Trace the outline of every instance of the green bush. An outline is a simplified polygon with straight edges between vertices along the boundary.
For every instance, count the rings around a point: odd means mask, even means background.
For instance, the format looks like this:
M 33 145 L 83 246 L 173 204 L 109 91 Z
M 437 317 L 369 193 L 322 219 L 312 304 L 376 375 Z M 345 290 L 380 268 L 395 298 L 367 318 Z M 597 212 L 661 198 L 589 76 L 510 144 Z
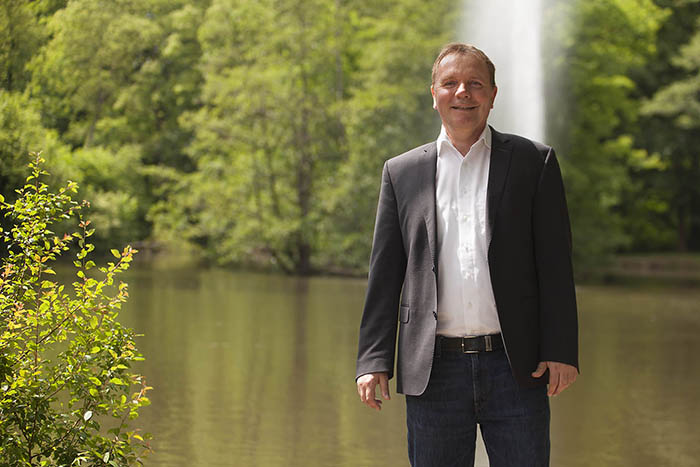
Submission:
M 129 428 L 127 422 L 136 418 L 141 407 L 149 404 L 145 379 L 132 370 L 132 363 L 143 359 L 134 345 L 134 332 L 117 322 L 118 311 L 129 296 L 124 282 L 115 283 L 115 276 L 128 268 L 135 250 L 128 246 L 121 251 L 111 250 L 117 260 L 99 268 L 89 257 L 94 247 L 89 241 L 94 232 L 89 221 L 82 218 L 80 205 L 72 200 L 71 193 L 77 193 L 77 184 L 71 182 L 53 194 L 41 180 L 48 175 L 42 168 L 44 160 L 35 153 L 30 164 L 31 174 L 12 205 L 0 197 L 0 209 L 9 220 L 10 229 L 0 233 L 6 248 L 0 271 L 0 466 L 126 466 L 138 464 L 149 449 L 148 440 L 151 436 Z M 77 278 L 69 287 L 57 280 L 51 265 L 61 254 L 71 251 L 72 243 L 77 243 L 75 266 Z M 56 235 L 50 228 L 69 219 L 77 220 L 80 229 L 72 234 Z

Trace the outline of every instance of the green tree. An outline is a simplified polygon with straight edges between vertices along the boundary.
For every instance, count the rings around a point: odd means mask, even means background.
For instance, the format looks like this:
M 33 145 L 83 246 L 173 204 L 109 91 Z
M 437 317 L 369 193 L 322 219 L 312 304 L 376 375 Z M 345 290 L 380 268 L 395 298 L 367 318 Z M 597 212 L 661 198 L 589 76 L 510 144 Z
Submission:
M 333 174 L 324 199 L 325 215 L 322 222 L 321 262 L 329 267 L 362 271 L 366 270 L 370 252 L 382 164 L 389 158 L 436 138 L 440 127 L 439 119 L 432 109 L 430 82 L 432 64 L 441 47 L 453 38 L 453 32 L 457 18 L 453 2 L 443 0 L 431 2 L 403 1 L 358 2 L 356 13 L 349 17 L 348 57 L 353 65 L 352 72 L 346 79 L 348 98 L 344 104 L 342 118 L 347 136 L 347 152 L 337 172 Z
M 80 215 L 80 207 L 70 197 L 78 189 L 73 182 L 53 194 L 41 180 L 47 173 L 42 170 L 43 159 L 37 156 L 30 165 L 32 172 L 14 203 L 8 203 L 0 196 L 0 208 L 12 221 L 12 227 L 0 233 L 9 253 L 2 263 L 0 274 L 0 464 L 16 466 L 103 465 L 128 466 L 140 461 L 147 446 L 138 431 L 129 429 L 127 421 L 137 417 L 139 409 L 149 403 L 146 393 L 149 389 L 143 377 L 133 372 L 131 365 L 142 358 L 134 346 L 134 332 L 117 322 L 118 311 L 128 295 L 125 283 L 113 287 L 115 276 L 128 268 L 134 252 L 129 246 L 122 251 L 112 250 L 117 260 L 97 269 L 89 256 L 94 246 L 89 241 L 94 231 Z M 73 240 L 77 241 L 78 247 L 75 263 L 77 279 L 70 288 L 53 278 L 52 262 L 69 249 Z M 80 230 L 72 235 L 56 235 L 51 229 L 58 220 L 78 217 Z
M 196 135 L 188 151 L 197 164 L 197 171 L 182 180 L 174 195 L 174 211 L 164 204 L 155 214 L 160 224 L 204 245 L 211 255 L 225 262 L 245 262 L 248 257 L 263 262 L 272 262 L 282 269 L 303 274 L 310 272 L 313 247 L 317 241 L 317 224 L 320 218 L 319 193 L 341 158 L 343 131 L 338 112 L 342 91 L 338 87 L 336 19 L 338 3 L 330 1 L 239 2 L 221 0 L 213 2 L 199 31 L 203 51 L 202 64 L 205 82 L 202 93 L 203 108 L 184 117 Z
M 624 220 L 619 210 L 630 181 L 628 167 L 653 167 L 657 161 L 635 145 L 634 135 L 640 104 L 635 97 L 635 82 L 628 76 L 631 70 L 644 66 L 654 51 L 657 30 L 668 13 L 649 0 L 588 0 L 576 2 L 551 2 L 550 23 L 562 22 L 562 28 L 550 31 L 546 43 L 551 44 L 546 75 L 557 77 L 560 81 L 548 82 L 549 97 L 548 116 L 550 136 L 561 155 L 573 230 L 575 263 L 580 271 L 588 271 L 598 266 L 609 255 L 630 242 L 629 233 L 624 230 Z
M 700 250 L 700 190 L 698 183 L 700 176 L 700 155 L 696 149 L 700 143 L 698 132 L 700 125 L 700 36 L 697 31 L 700 24 L 700 3 L 696 0 L 663 2 L 673 7 L 673 13 L 662 30 L 659 51 L 656 58 L 645 73 L 638 77 L 649 99 L 644 100 L 642 130 L 638 138 L 645 146 L 656 153 L 663 163 L 663 170 L 644 174 L 643 185 L 647 197 L 656 200 L 659 207 L 656 212 L 649 210 L 659 226 L 675 233 L 672 240 L 658 246 L 669 248 L 674 247 L 679 251 Z
M 98 1 L 77 0 L 68 3 L 66 7 L 56 12 L 49 20 L 47 26 L 51 39 L 34 58 L 28 67 L 32 73 L 32 92 L 42 96 L 44 104 L 43 115 L 45 125 L 58 129 L 64 139 L 74 147 L 95 144 L 95 135 L 100 119 L 111 114 L 120 89 L 128 85 L 132 76 L 154 52 L 160 30 L 157 25 L 147 17 L 148 5 L 134 0 Z
M 201 54 L 197 34 L 207 0 L 198 2 L 153 0 L 143 1 L 126 0 L 110 1 L 74 0 L 52 15 L 46 26 L 52 37 L 28 65 L 32 73 L 31 92 L 42 104 L 41 113 L 44 124 L 58 131 L 62 139 L 73 147 L 75 153 L 60 160 L 61 170 L 66 176 L 81 182 L 82 195 L 92 200 L 96 216 L 105 221 L 95 243 L 104 249 L 110 238 L 127 241 L 148 239 L 152 231 L 147 210 L 160 197 L 163 175 L 170 168 L 177 172 L 191 172 L 193 165 L 184 150 L 191 137 L 191 131 L 180 124 L 179 118 L 184 111 L 196 108 L 201 81 L 198 63 Z
M 45 39 L 45 33 L 40 23 L 41 13 L 46 6 L 43 2 L 34 2 L 26 0 L 4 0 L 0 6 L 0 89 L 11 91 L 23 91 L 30 77 L 26 65 Z
M 40 107 L 36 101 L 19 92 L 10 92 L 0 89 L 0 194 L 4 195 L 8 200 L 13 200 L 15 196 L 14 190 L 22 186 L 26 169 L 26 153 L 43 149 L 50 151 L 59 158 L 64 158 L 70 153 L 70 149 L 61 142 L 56 131 L 44 128 L 41 124 Z

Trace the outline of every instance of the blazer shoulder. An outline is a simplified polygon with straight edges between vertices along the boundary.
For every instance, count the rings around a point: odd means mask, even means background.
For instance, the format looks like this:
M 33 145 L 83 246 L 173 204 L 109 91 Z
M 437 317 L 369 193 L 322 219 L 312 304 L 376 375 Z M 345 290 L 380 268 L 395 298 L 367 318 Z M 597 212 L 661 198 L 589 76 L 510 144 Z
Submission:
M 386 162 L 390 171 L 399 170 L 403 170 L 411 167 L 425 160 L 425 157 L 430 155 L 434 152 L 436 152 L 436 142 L 433 141 L 417 147 L 391 158 Z
M 553 149 L 552 147 L 542 143 L 519 135 L 497 132 L 492 129 L 494 136 L 504 142 L 510 142 L 512 145 L 513 153 L 519 157 L 529 157 L 534 159 L 539 162 L 543 163 L 547 156 Z

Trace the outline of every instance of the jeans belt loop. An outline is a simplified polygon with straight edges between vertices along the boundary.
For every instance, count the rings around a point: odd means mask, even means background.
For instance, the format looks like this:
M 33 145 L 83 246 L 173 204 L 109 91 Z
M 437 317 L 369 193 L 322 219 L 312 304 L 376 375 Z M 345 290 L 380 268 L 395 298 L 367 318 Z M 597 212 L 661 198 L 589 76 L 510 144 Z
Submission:
M 492 339 L 491 335 L 486 335 L 485 337 L 484 335 L 485 345 L 485 351 L 489 352 L 493 350 L 492 343 Z

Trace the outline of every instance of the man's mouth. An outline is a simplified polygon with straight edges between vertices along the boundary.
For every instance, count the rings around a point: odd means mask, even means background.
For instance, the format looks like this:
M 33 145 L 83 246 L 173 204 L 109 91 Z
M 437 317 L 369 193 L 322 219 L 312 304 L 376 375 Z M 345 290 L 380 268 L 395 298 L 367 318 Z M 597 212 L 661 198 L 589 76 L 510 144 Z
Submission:
M 470 111 L 475 109 L 479 106 L 462 106 L 456 105 L 451 107 L 452 109 L 464 111 Z

